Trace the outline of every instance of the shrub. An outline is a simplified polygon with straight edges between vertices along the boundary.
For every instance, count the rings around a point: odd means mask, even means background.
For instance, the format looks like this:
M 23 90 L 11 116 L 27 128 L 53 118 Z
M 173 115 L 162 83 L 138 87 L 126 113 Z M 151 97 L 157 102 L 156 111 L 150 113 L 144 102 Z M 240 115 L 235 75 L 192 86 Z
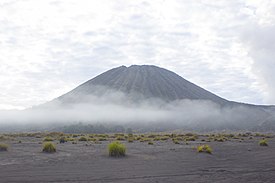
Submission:
M 50 137 L 45 137 L 43 141 L 46 142 L 52 141 L 54 140 Z
M 59 141 L 60 143 L 64 143 L 68 141 L 67 140 L 65 137 L 61 137 Z
M 6 144 L 0 144 L 0 151 L 7 151 L 8 149 L 8 145 Z
M 220 142 L 224 142 L 226 140 L 223 138 L 215 138 L 214 141 Z
M 125 156 L 126 152 L 126 149 L 125 145 L 119 142 L 113 142 L 108 145 L 109 156 L 114 157 L 118 157 Z
M 267 140 L 265 139 L 261 140 L 259 142 L 260 147 L 261 146 L 268 146 Z
M 88 138 L 88 141 L 93 141 L 94 142 L 98 140 L 95 138 Z
M 56 148 L 54 144 L 50 142 L 47 142 L 43 144 L 43 152 L 52 153 L 56 152 Z
M 159 140 L 165 141 L 169 139 L 171 137 L 167 136 L 163 136 L 159 138 L 161 139 Z
M 67 138 L 66 141 L 74 141 L 76 139 L 72 138 Z
M 133 143 L 134 139 L 133 137 L 129 138 L 128 137 L 128 142 L 131 143 Z
M 196 134 L 190 133 L 186 133 L 185 136 L 194 136 Z
M 79 141 L 88 141 L 88 139 L 86 137 L 82 136 L 79 138 Z
M 154 144 L 151 140 L 150 142 L 149 140 L 148 145 L 154 145 Z
M 125 137 L 123 136 L 118 136 L 117 135 L 116 140 L 120 141 L 124 141 L 125 139 Z
M 105 137 L 100 137 L 99 136 L 98 141 L 107 141 L 107 138 Z
M 155 138 L 157 136 L 154 134 L 150 134 L 146 136 L 149 138 Z
M 180 144 L 178 140 L 177 139 L 173 139 L 174 144 Z
M 196 141 L 196 137 L 194 136 L 189 136 L 185 138 L 185 141 Z
M 208 145 L 201 145 L 197 147 L 197 152 L 200 152 L 198 153 L 203 152 L 211 154 L 212 152 L 212 148 Z
M 152 140 L 157 141 L 161 140 L 160 139 L 160 137 L 156 137 Z

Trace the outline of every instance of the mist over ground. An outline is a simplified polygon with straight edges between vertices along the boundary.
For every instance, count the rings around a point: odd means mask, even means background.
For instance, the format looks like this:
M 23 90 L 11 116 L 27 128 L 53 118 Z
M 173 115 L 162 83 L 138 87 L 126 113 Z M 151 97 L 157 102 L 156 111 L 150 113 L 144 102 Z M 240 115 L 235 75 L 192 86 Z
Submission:
M 135 128 L 149 128 L 148 130 L 161 127 L 161 129 L 175 129 L 179 128 L 205 130 L 224 130 L 228 129 L 235 130 L 242 130 L 243 129 L 252 130 L 267 119 L 272 118 L 272 112 L 268 109 L 261 109 L 254 107 L 243 105 L 234 105 L 222 106 L 208 100 L 191 100 L 187 99 L 171 101 L 166 101 L 156 98 L 141 99 L 140 96 L 131 94 L 131 95 L 116 91 L 103 89 L 99 92 L 75 98 L 76 96 L 72 94 L 66 95 L 65 99 L 61 97 L 42 105 L 23 110 L 18 110 L 0 111 L 0 123 L 2 131 L 25 130 L 31 129 L 36 130 L 52 130 L 67 125 L 74 125 L 79 123 L 86 124 L 120 125 Z

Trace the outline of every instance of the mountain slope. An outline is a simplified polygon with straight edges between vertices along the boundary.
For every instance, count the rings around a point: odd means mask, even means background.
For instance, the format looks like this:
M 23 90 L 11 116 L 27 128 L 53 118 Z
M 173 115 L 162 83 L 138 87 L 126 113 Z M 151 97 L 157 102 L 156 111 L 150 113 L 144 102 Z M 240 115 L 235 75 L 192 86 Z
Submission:
M 58 98 L 59 100 L 64 101 L 74 98 L 74 99 L 78 99 L 85 95 L 94 94 L 98 94 L 102 95 L 109 89 L 122 92 L 133 98 L 157 98 L 161 99 L 165 101 L 171 101 L 183 99 L 200 100 L 209 100 L 219 104 L 224 104 L 228 102 L 228 101 L 186 80 L 180 76 L 172 72 L 165 69 L 154 66 L 146 65 L 138 66 L 134 65 L 129 67 L 122 66 L 117 68 L 115 68 L 103 73 L 96 77 L 84 83 L 70 92 Z M 103 86 L 107 90 L 98 92 L 96 86 Z

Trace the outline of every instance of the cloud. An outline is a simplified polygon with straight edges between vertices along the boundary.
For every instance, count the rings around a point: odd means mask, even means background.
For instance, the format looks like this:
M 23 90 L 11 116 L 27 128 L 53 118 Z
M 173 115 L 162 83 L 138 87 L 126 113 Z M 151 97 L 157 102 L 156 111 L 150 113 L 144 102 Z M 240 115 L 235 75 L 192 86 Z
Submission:
M 275 89 L 274 85 L 275 81 L 275 38 L 274 34 L 275 28 L 275 4 L 270 1 L 264 1 L 263 3 L 259 3 L 255 2 L 257 6 L 254 10 L 254 16 L 253 21 L 248 22 L 246 26 L 242 29 L 241 34 L 241 39 L 247 50 L 248 55 L 252 61 L 251 68 L 251 72 L 256 76 L 255 78 L 257 82 L 256 88 L 262 93 L 264 102 L 274 104 L 275 102 L 275 95 L 274 97 Z
M 275 81 L 275 72 L 274 74 L 275 68 L 275 37 L 274 35 L 275 27 L 274 25 L 262 27 L 257 25 L 255 26 L 251 26 L 252 29 L 246 31 L 244 37 L 246 43 L 248 48 L 248 53 L 251 57 L 253 59 L 252 70 L 258 77 L 257 78 L 258 82 L 260 86 L 259 89 L 264 97 L 265 102 L 275 103 L 275 95 L 274 97 L 275 89 L 274 85 Z
M 51 130 L 54 128 L 81 122 L 85 124 L 99 124 L 120 125 L 136 127 L 145 130 L 149 126 L 153 126 L 158 127 L 162 126 L 168 129 L 175 129 L 177 128 L 203 130 L 215 130 L 219 129 L 232 130 L 241 129 L 251 130 L 270 117 L 269 109 L 256 108 L 251 106 L 241 105 L 232 105 L 222 106 L 207 100 L 190 100 L 186 99 L 169 102 L 154 98 L 146 99 L 142 99 L 137 102 L 133 102 L 134 95 L 126 95 L 123 93 L 99 87 L 95 90 L 99 92 L 92 95 L 68 95 L 64 98 L 55 100 L 46 104 L 35 107 L 30 109 L 18 111 L 14 110 L 6 111 L 0 111 L 0 125 L 2 130 L 29 130 L 35 128 L 40 130 L 42 129 Z M 100 92 L 101 88 L 105 93 Z
M 245 27 L 254 24 L 261 30 L 264 25 L 274 22 L 272 18 L 274 9 L 272 1 L 229 1 L 223 0 L 218 2 L 206 1 L 202 2 L 173 0 L 169 1 L 142 1 L 138 0 L 126 2 L 118 0 L 112 1 L 94 1 L 82 0 L 78 1 L 68 0 L 58 0 L 50 1 L 30 0 L 20 1 L 0 1 L 0 56 L 0 101 L 2 109 L 16 108 L 20 109 L 46 102 L 67 92 L 87 80 L 111 68 L 122 65 L 141 64 L 153 64 L 170 69 L 189 80 L 227 99 L 244 102 L 259 103 L 274 103 L 273 99 L 266 96 L 274 91 L 269 76 L 265 74 L 270 62 L 262 62 L 264 52 L 255 52 L 256 56 L 251 54 L 254 48 L 247 53 L 247 45 L 254 44 L 241 36 Z M 260 68 L 257 63 L 265 63 Z M 256 34 L 261 38 L 261 33 Z M 272 33 L 267 35 L 272 38 Z M 255 60 L 259 60 L 256 64 Z

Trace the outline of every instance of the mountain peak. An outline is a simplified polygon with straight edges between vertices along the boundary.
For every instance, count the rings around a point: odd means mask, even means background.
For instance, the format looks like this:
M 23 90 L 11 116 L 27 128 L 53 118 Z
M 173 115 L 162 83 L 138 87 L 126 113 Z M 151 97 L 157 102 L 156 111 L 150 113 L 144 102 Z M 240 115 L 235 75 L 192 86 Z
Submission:
M 64 95 L 60 98 L 65 98 L 69 93 L 70 98 L 74 95 L 77 99 L 82 95 L 92 94 L 96 93 L 96 88 L 98 86 L 102 86 L 112 90 L 122 92 L 126 94 L 131 97 L 133 97 L 133 95 L 137 95 L 144 99 L 153 98 L 157 98 L 161 99 L 165 101 L 171 101 L 184 99 L 199 100 L 208 100 L 212 101 L 216 103 L 223 104 L 227 102 L 227 100 L 223 99 L 200 87 L 186 80 L 180 76 L 173 72 L 163 68 L 157 66 L 151 65 L 132 65 L 128 67 L 122 66 L 111 69 L 84 83 L 78 87 L 67 94 Z M 102 91 L 97 93 L 105 94 Z

